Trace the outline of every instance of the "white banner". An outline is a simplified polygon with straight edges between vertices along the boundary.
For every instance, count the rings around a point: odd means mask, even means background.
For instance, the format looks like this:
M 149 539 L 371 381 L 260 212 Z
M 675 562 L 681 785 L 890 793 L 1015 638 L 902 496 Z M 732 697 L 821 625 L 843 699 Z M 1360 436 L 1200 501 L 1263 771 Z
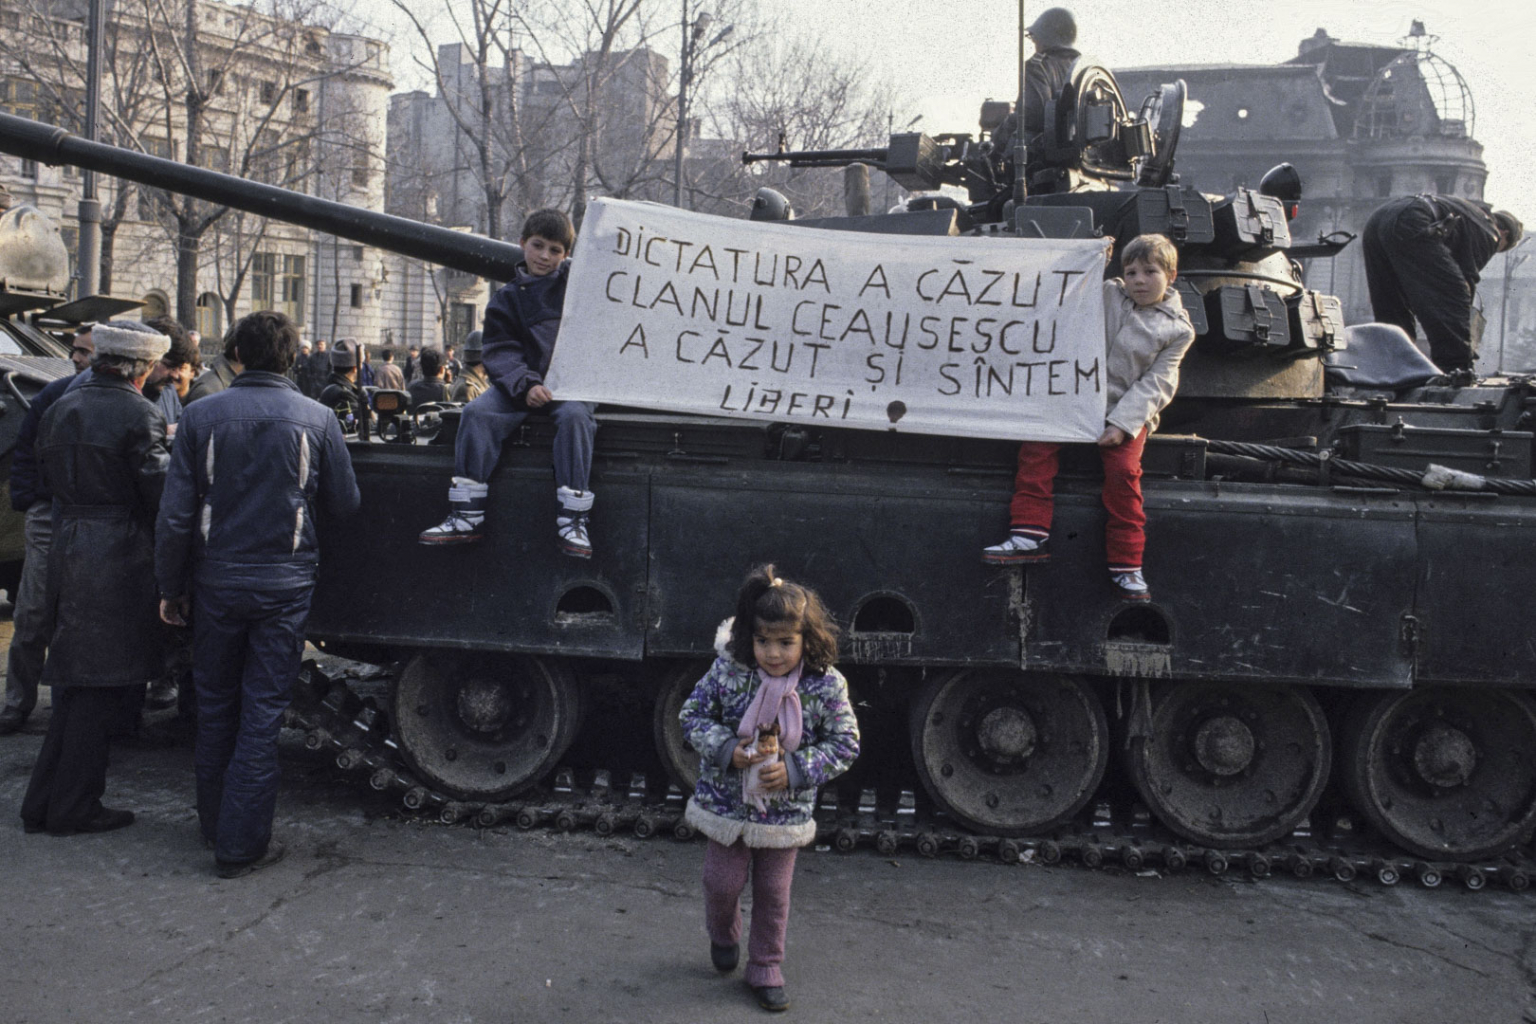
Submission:
M 649 204 L 600 199 L 589 205 L 575 252 L 560 331 L 547 382 L 555 398 L 610 403 L 697 414 L 920 433 L 1068 442 L 1096 440 L 1104 428 L 1104 241 L 914 236 L 846 232 L 728 219 Z

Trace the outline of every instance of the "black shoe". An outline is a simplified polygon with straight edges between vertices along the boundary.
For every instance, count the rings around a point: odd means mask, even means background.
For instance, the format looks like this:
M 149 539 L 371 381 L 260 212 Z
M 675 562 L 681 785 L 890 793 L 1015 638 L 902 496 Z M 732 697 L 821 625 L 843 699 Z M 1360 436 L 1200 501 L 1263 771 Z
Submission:
M 174 679 L 160 679 L 149 684 L 144 704 L 145 708 L 151 710 L 161 710 L 168 709 L 177 705 L 179 693 L 178 685 Z
M 788 1009 L 790 1002 L 782 986 L 752 986 L 752 990 L 762 1008 L 772 1012 L 780 1012 Z
M 99 807 L 94 814 L 78 825 L 57 829 L 48 829 L 48 834 L 58 837 L 65 837 L 81 834 L 91 834 L 109 832 L 129 826 L 136 821 L 134 812 L 126 810 Z
M 712 963 L 716 970 L 723 974 L 734 971 L 739 961 L 739 944 L 720 945 L 712 942 L 710 950 Z
M 262 856 L 253 861 L 233 862 L 216 862 L 216 872 L 220 879 L 235 879 L 272 865 L 281 860 L 286 852 L 285 846 L 281 841 L 274 839 L 269 842 L 267 850 Z
M 7 735 L 15 733 L 22 729 L 30 713 L 13 706 L 6 706 L 0 713 L 0 735 Z

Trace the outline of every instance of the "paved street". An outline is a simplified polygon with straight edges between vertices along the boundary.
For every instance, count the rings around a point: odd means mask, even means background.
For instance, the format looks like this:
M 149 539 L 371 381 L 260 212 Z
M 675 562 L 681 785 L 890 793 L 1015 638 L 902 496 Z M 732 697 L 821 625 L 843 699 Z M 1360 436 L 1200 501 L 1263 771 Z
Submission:
M 110 770 L 108 803 L 138 810 L 140 822 L 120 833 L 65 839 L 24 835 L 15 814 L 47 715 L 42 712 L 20 736 L 0 739 L 0 1020 L 13 1024 L 152 1021 L 287 1022 L 726 1022 L 764 1019 L 737 977 L 722 981 L 709 967 L 697 884 L 702 845 L 426 825 L 398 817 L 394 802 L 337 779 L 323 761 L 288 742 L 278 826 L 291 848 L 285 862 L 242 880 L 218 881 L 193 824 L 190 750 L 121 751 Z M 1193 872 L 1166 877 L 859 854 L 806 853 L 799 863 L 787 966 L 792 1020 L 1087 1022 L 1536 1022 L 1536 896 L 1321 882 L 1216 880 Z

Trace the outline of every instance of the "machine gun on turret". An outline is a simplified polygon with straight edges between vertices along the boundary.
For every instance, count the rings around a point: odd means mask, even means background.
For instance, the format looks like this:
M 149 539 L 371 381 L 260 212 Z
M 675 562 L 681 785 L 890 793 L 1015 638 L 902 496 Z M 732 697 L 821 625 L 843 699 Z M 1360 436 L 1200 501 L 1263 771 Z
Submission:
M 1111 72 L 1097 64 L 1080 64 L 1062 94 L 1046 104 L 1046 130 L 1030 142 L 1026 171 L 1031 196 L 1109 190 L 1131 182 L 1140 187 L 1161 188 L 1178 180 L 1172 169 L 1187 90 L 1183 81 L 1163 85 L 1132 115 Z M 885 148 L 791 151 L 781 134 L 777 151 L 766 153 L 743 152 L 743 163 L 783 162 L 794 168 L 841 167 L 860 162 L 885 171 L 896 183 L 911 191 L 934 191 L 949 185 L 965 189 L 969 200 L 962 219 L 974 225 L 1003 221 L 1012 196 L 1017 149 L 1012 143 L 1016 120 L 1009 102 L 986 100 L 980 109 L 979 134 L 949 133 L 933 136 L 918 131 L 892 134 Z

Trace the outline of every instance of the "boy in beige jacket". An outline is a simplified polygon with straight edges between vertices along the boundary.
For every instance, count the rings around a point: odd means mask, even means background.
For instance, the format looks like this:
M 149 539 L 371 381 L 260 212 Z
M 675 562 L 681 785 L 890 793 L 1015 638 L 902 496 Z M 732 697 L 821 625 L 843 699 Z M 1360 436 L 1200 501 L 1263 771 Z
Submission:
M 1172 284 L 1177 279 L 1177 250 L 1164 235 L 1141 235 L 1127 244 L 1122 254 L 1123 278 L 1105 281 L 1107 414 L 1105 428 L 1097 441 L 1105 473 L 1103 500 L 1107 512 L 1106 549 L 1110 579 L 1123 598 L 1136 601 L 1150 600 L 1150 591 L 1142 572 L 1145 519 L 1140 481 L 1142 452 L 1147 435 L 1156 428 L 1159 415 L 1176 394 L 1180 364 L 1194 339 L 1195 331 Z M 1007 540 L 983 550 L 983 561 L 998 565 L 1041 563 L 1050 559 L 1046 548 L 1053 514 L 1053 482 L 1058 469 L 1059 443 L 1025 441 L 1021 444 L 1014 494 L 1010 507 L 1011 531 Z

